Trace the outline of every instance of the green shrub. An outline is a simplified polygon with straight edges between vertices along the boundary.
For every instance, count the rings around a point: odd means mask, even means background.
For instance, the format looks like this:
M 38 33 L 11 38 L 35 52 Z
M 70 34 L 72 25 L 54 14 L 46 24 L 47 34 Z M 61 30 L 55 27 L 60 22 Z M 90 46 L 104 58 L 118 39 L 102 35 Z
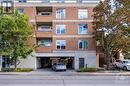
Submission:
M 2 67 L 1 72 L 10 72 L 14 71 L 14 68 L 3 68 Z
M 34 70 L 30 68 L 16 68 L 18 69 L 10 68 L 2 68 L 1 71 L 4 72 L 30 72 Z
M 96 72 L 96 68 L 82 68 L 78 71 L 81 72 Z

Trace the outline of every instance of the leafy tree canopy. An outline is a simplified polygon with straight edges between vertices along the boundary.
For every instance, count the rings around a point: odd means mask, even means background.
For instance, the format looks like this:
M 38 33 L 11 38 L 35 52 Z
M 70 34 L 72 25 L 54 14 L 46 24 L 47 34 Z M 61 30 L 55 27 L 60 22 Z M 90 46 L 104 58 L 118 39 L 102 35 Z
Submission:
M 129 40 L 130 34 L 130 1 L 128 0 L 104 0 L 106 1 L 101 1 L 94 9 L 94 23 L 93 21 L 94 28 L 97 32 L 96 37 L 97 37 L 97 41 L 99 41 L 101 46 L 102 46 L 104 50 L 107 55 L 107 56 L 110 60 L 113 56 L 112 52 L 115 51 L 122 51 L 126 52 L 130 51 L 130 38 Z
M 23 14 L 22 14 L 17 11 L 13 14 L 0 14 L 0 55 L 5 55 L 10 57 L 12 62 L 14 62 L 16 68 L 17 62 L 18 60 L 22 58 L 26 58 L 28 54 L 29 55 L 33 50 L 34 49 L 27 44 L 27 39 L 28 41 L 29 37 L 31 37 L 32 32 L 32 28 L 30 24 L 29 25 L 28 17 Z

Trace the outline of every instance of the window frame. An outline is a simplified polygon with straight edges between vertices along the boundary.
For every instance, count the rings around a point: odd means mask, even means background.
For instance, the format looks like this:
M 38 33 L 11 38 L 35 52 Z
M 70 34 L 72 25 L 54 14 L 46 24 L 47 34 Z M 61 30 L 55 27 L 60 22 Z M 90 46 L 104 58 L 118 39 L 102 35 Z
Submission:
M 65 50 L 66 48 L 66 40 L 56 40 L 56 48 L 57 50 Z M 62 46 L 63 45 L 65 45 L 65 48 L 63 49 Z M 59 49 L 57 48 L 58 44 L 60 47 Z M 59 44 L 58 43 L 59 41 Z M 64 43 L 63 44 L 63 42 L 64 42 Z
M 78 40 L 78 49 L 81 50 L 87 50 L 89 46 L 88 40 Z M 80 48 L 80 42 L 82 42 L 82 46 L 82 48 Z M 86 42 L 86 47 L 85 44 L 83 44 L 84 43 Z
M 56 10 L 56 19 L 65 19 L 66 17 L 66 9 L 64 8 L 57 8 Z M 62 11 L 60 10 L 64 11 L 60 13 L 61 12 L 58 13 L 57 11 L 59 10 Z M 62 18 L 62 16 L 63 16 L 63 17 Z
M 88 24 L 80 24 L 78 25 L 78 34 L 88 34 Z M 84 31 L 85 28 L 80 28 L 80 25 L 82 25 L 82 27 L 83 27 L 83 25 L 86 25 L 86 30 Z M 80 30 L 82 30 L 81 32 Z M 86 32 L 85 32 L 86 31 Z
M 14 2 L 12 1 L 3 1 L 5 0 L 1 1 L 0 5 L 1 5 L 0 11 L 2 11 L 0 13 L 6 14 L 10 14 L 14 13 Z
M 64 24 L 60 24 L 62 25 L 56 25 L 56 34 L 62 34 L 60 35 L 65 34 L 66 34 L 66 25 Z M 65 30 L 65 33 L 62 33 L 62 30 Z M 58 28 L 59 30 L 61 32 L 58 32 Z M 64 27 L 64 28 L 63 29 L 63 27 Z
M 78 19 L 87 19 L 89 17 L 88 9 L 78 9 Z M 86 11 L 86 16 L 85 17 L 83 17 L 83 12 L 85 12 Z M 85 14 L 85 13 L 84 13 Z

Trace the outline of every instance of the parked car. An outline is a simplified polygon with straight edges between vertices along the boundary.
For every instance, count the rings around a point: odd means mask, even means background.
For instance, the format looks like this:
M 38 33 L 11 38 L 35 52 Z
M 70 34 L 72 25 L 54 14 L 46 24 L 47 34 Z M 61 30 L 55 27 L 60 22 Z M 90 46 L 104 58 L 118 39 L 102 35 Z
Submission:
M 65 64 L 61 63 L 54 63 L 52 66 L 52 70 L 57 71 L 66 71 L 67 68 Z
M 115 67 L 120 68 L 126 70 L 130 70 L 130 60 L 116 60 L 113 64 Z

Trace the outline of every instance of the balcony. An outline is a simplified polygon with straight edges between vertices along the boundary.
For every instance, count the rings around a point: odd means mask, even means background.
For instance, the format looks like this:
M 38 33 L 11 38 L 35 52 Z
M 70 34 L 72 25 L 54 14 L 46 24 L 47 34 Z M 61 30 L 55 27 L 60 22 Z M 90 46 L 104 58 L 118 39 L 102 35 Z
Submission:
M 36 35 L 37 38 L 41 38 L 52 37 L 52 32 L 44 32 L 38 31 L 37 30 Z
M 36 22 L 51 22 L 52 20 L 52 16 L 36 16 Z
M 38 26 L 38 31 L 45 32 L 51 32 L 52 31 L 52 27 L 50 26 Z
M 40 52 L 38 53 L 43 52 L 51 52 L 52 50 L 52 38 L 37 38 L 37 45 L 39 46 L 36 50 L 36 52 Z
M 38 16 L 51 16 L 51 12 L 38 12 Z
M 41 47 L 36 48 L 36 53 L 49 53 L 50 52 L 51 54 L 52 50 L 52 47 L 43 46 L 39 46 Z
M 36 33 L 36 37 L 42 38 L 47 37 L 52 37 L 52 22 L 43 22 L 45 23 L 41 22 L 37 22 L 37 28 Z
M 37 13 L 37 14 L 36 18 L 37 22 L 50 22 L 52 19 L 52 7 L 36 7 Z

